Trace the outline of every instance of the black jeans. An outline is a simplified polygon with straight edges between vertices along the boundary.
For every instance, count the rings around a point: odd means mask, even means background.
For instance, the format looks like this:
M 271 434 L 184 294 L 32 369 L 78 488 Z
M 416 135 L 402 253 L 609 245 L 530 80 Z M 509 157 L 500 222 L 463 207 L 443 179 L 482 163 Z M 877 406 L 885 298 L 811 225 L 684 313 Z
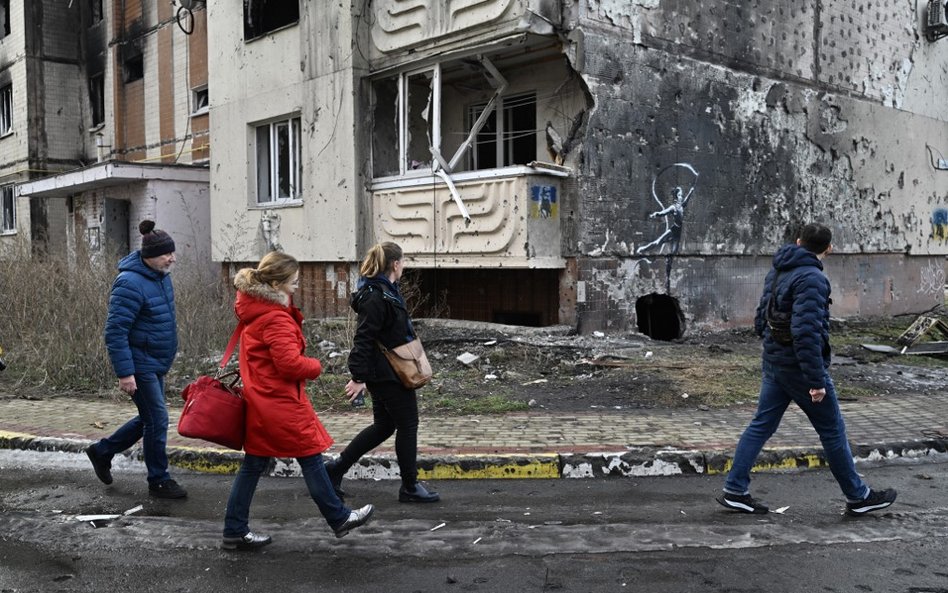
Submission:
M 395 450 L 403 485 L 410 489 L 417 483 L 417 445 L 418 409 L 415 391 L 394 382 L 367 383 L 367 388 L 372 397 L 373 415 L 373 424 L 362 430 L 341 453 L 334 471 L 342 475 L 364 455 L 378 446 L 395 433 Z

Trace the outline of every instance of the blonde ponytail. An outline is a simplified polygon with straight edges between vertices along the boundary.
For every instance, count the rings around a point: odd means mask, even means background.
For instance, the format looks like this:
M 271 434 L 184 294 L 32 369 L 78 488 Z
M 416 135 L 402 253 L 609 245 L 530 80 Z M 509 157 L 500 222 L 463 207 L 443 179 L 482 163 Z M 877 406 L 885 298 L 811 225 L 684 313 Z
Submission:
M 403 256 L 402 250 L 397 244 L 390 242 L 383 242 L 375 245 L 368 251 L 360 267 L 360 274 L 364 277 L 369 278 L 388 273 L 392 271 L 395 261 L 401 260 Z

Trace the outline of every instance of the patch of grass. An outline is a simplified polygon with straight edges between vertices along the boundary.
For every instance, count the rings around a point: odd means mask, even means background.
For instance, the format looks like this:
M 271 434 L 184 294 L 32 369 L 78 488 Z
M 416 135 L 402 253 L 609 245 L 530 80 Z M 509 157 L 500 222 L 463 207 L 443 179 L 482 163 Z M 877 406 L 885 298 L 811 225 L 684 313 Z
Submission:
M 837 397 L 842 400 L 849 399 L 855 399 L 857 400 L 866 397 L 871 397 L 876 395 L 876 392 L 870 388 L 852 385 L 842 384 L 837 383 L 836 385 Z
M 648 370 L 666 377 L 673 386 L 672 391 L 663 403 L 675 406 L 702 404 L 714 407 L 722 407 L 755 399 L 759 391 L 761 378 L 759 357 L 733 354 L 715 356 L 702 359 L 700 363 L 684 361 L 677 363 L 641 364 L 638 368 L 639 372 Z M 686 393 L 690 396 L 686 399 L 680 396 Z

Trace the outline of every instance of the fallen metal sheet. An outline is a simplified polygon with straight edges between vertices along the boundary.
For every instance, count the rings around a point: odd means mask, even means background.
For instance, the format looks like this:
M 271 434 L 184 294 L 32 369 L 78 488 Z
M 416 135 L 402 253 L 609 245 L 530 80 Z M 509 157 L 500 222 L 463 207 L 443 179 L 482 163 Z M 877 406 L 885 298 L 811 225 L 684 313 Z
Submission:
M 902 350 L 890 346 L 884 345 L 866 344 L 862 344 L 862 347 L 873 352 L 883 353 L 890 354 L 899 354 Z

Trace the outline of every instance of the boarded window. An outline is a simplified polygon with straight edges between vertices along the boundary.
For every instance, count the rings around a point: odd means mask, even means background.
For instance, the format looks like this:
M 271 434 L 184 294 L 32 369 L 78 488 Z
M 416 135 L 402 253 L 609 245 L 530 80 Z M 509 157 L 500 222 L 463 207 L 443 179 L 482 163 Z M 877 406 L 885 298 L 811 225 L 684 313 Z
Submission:
M 243 4 L 244 16 L 244 39 L 248 41 L 262 36 L 277 29 L 297 23 L 299 19 L 299 0 L 244 0 Z

